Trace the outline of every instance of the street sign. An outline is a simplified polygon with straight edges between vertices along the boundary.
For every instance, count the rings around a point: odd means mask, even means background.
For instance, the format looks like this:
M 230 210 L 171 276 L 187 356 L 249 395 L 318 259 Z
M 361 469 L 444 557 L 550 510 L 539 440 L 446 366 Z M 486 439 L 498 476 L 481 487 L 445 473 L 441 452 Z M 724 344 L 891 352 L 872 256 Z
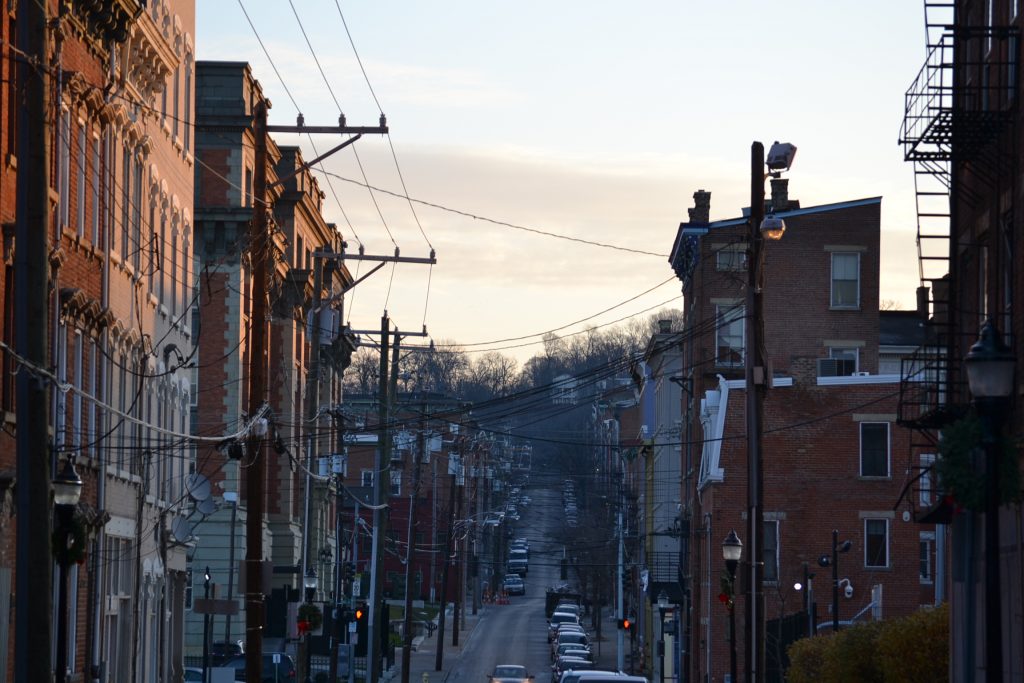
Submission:
M 357 598 L 361 597 L 361 580 L 362 574 L 357 574 L 354 578 L 352 584 L 352 597 Z
M 279 653 L 275 653 L 273 654 L 272 655 L 272 663 L 276 665 L 281 663 L 281 654 Z

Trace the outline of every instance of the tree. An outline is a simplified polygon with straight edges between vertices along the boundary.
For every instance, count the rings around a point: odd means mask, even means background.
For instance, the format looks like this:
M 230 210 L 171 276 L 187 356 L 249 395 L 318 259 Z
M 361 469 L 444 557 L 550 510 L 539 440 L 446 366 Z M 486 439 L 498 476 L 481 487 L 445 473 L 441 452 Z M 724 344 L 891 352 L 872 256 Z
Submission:
M 353 354 L 351 363 L 345 370 L 343 380 L 343 387 L 346 392 L 369 394 L 376 390 L 378 386 L 379 368 L 379 351 L 367 347 L 361 347 Z

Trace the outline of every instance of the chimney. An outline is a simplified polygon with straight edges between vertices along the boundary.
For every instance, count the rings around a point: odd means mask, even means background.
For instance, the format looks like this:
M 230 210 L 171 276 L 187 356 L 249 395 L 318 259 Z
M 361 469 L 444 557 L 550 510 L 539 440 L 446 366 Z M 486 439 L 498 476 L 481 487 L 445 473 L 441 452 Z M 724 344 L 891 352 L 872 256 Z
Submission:
M 929 288 L 926 286 L 919 286 L 916 291 L 916 310 L 919 317 L 927 321 L 929 310 Z
M 689 218 L 689 223 L 702 224 L 706 224 L 710 222 L 710 201 L 711 193 L 701 189 L 694 193 L 693 197 L 695 205 L 694 208 L 688 210 Z
M 672 321 L 670 320 L 659 320 L 658 323 L 659 334 L 667 334 L 671 333 Z
M 773 211 L 778 212 L 787 210 L 789 206 L 788 189 L 788 179 L 780 178 L 772 178 L 770 183 L 771 187 L 771 205 Z

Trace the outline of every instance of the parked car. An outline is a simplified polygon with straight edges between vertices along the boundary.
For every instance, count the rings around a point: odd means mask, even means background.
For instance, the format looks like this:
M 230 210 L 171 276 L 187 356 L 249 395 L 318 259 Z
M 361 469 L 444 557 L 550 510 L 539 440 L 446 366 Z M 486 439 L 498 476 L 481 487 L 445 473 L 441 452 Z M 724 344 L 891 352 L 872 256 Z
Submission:
M 525 583 L 520 575 L 516 574 L 508 574 L 503 581 L 503 590 L 509 595 L 525 595 Z
M 487 678 L 493 683 L 526 683 L 533 680 L 534 676 L 529 674 L 525 666 L 504 664 L 495 666 L 494 670 Z
M 605 670 L 600 670 L 588 669 L 584 670 L 577 668 L 563 671 L 557 683 L 577 683 L 582 674 L 586 673 L 589 679 L 593 681 L 599 678 L 611 678 L 625 676 L 620 672 L 616 672 Z
M 554 638 L 558 625 L 564 623 L 573 623 L 578 624 L 579 620 L 577 614 L 566 612 L 559 612 L 555 611 L 552 615 L 549 621 L 549 641 Z
M 564 644 L 574 644 L 580 646 L 580 648 L 589 650 L 589 639 L 585 632 L 575 631 L 559 631 L 552 642 L 552 653 L 556 652 L 558 647 Z
M 231 658 L 245 654 L 243 641 L 238 641 L 214 641 L 210 647 L 210 661 L 213 666 L 218 666 L 223 662 Z
M 568 657 L 572 657 L 584 659 L 592 662 L 592 654 L 588 649 L 584 649 L 575 644 L 568 643 L 559 646 L 557 650 L 553 661 L 557 661 L 559 658 Z
M 566 672 L 571 671 L 581 672 L 592 668 L 593 663 L 586 659 L 581 657 L 569 656 L 564 656 L 556 659 L 552 666 L 552 679 L 553 683 L 561 683 L 561 680 Z
M 184 667 L 184 679 L 185 683 L 201 683 L 204 681 L 202 668 L 192 667 Z
M 262 653 L 262 683 L 294 683 L 297 676 L 295 663 L 292 657 L 285 653 Z M 221 666 L 235 669 L 235 681 L 246 681 L 246 657 L 242 655 L 231 658 L 224 662 Z
M 513 559 L 508 561 L 507 568 L 508 573 L 513 573 L 524 576 L 528 573 L 528 562 L 524 559 Z

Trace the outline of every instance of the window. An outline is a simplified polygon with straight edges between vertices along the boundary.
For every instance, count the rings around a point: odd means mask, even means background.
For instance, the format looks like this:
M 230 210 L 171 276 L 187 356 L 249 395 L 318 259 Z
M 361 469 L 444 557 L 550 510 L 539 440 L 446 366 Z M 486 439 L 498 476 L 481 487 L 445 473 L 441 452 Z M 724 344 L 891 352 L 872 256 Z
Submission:
M 100 246 L 100 207 L 101 181 L 101 141 L 98 137 L 94 137 L 92 143 L 91 182 L 91 200 L 92 202 L 90 220 L 91 226 L 91 241 L 94 246 Z
M 747 261 L 745 249 L 734 247 L 721 248 L 716 253 L 716 271 L 740 272 L 745 271 L 747 267 Z
M 934 532 L 920 532 L 919 537 L 919 573 L 920 583 L 925 584 L 932 584 L 934 580 L 933 577 L 933 565 L 932 561 L 934 541 L 935 537 Z
M 860 477 L 889 477 L 889 423 L 860 423 L 860 430 L 861 470 Z
M 919 478 L 920 504 L 926 508 L 932 506 L 932 501 L 936 499 L 938 492 L 933 490 L 934 482 L 938 480 L 934 475 L 931 469 L 935 462 L 935 454 L 920 454 L 920 460 L 921 474 Z
M 390 470 L 390 483 L 391 481 L 390 495 L 395 496 L 401 495 L 402 470 Z
M 851 375 L 859 370 L 859 350 L 854 347 L 849 348 L 839 347 L 829 347 L 829 358 L 843 362 L 837 363 L 837 376 L 847 376 Z
M 130 148 L 126 145 L 122 151 L 122 177 L 121 238 L 120 251 L 122 264 L 126 267 L 130 250 L 130 229 L 132 213 L 132 189 L 133 159 Z
M 763 577 L 765 581 L 778 581 L 779 553 L 779 522 L 776 520 L 765 520 L 763 530 L 763 560 L 764 564 Z
M 361 470 L 361 487 L 372 487 L 374 484 L 374 471 L 369 469 Z
M 864 519 L 864 525 L 865 543 L 864 541 L 865 555 L 864 562 L 866 568 L 885 568 L 889 567 L 888 556 L 888 536 L 889 526 L 888 519 Z
M 859 308 L 859 269 L 860 257 L 859 253 L 849 253 L 837 252 L 832 254 L 831 308 Z
M 79 121 L 79 131 L 77 147 L 76 199 L 76 233 L 79 238 L 83 238 L 85 234 L 86 212 L 86 177 L 88 155 L 87 146 L 87 133 L 84 121 Z
M 718 321 L 716 332 L 716 364 L 724 366 L 740 366 L 744 364 L 745 318 L 745 307 L 741 305 L 720 305 L 715 308 Z
M 179 118 L 180 114 L 179 110 L 180 92 L 180 68 L 174 70 L 173 79 L 173 90 L 172 95 L 173 99 L 172 106 L 172 132 L 175 139 L 179 134 Z
M 59 197 L 58 216 L 58 222 L 61 229 L 69 225 L 70 219 L 69 207 L 70 203 L 70 169 L 71 125 L 70 113 L 67 109 L 61 111 L 57 144 L 59 153 L 57 163 L 57 189 Z
M 132 256 L 132 265 L 138 278 L 141 262 L 142 247 L 143 175 L 143 164 L 132 156 L 132 173 L 133 177 L 131 195 L 132 193 L 132 218 L 131 239 L 127 248 Z M 152 208 L 150 218 L 152 222 Z
M 191 55 L 186 59 L 184 82 L 184 114 L 183 137 L 183 145 L 186 152 L 190 151 L 191 141 L 192 109 L 192 60 Z

